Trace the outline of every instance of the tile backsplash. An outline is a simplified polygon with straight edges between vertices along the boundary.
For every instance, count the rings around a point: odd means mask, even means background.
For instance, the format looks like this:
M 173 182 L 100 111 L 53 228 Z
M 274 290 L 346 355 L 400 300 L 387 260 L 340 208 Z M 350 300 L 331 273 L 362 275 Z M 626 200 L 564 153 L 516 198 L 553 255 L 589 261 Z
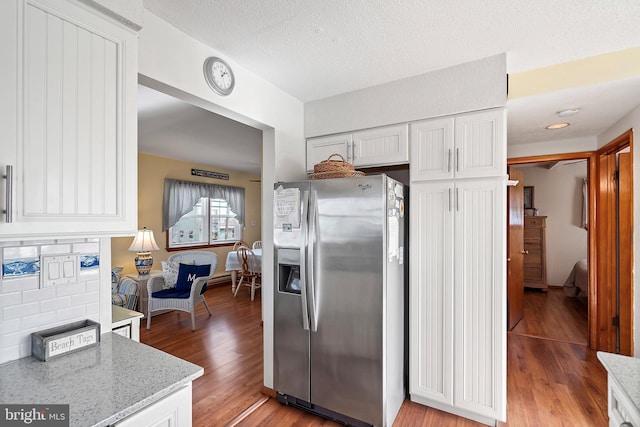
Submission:
M 6 362 L 31 355 L 30 333 L 79 320 L 91 319 L 99 322 L 100 312 L 99 296 L 100 270 L 99 258 L 100 248 L 99 239 L 62 239 L 40 242 L 0 242 L 0 253 L 3 269 L 0 283 L 0 363 Z M 77 282 L 41 288 L 39 257 L 43 255 L 70 254 L 78 254 L 81 265 L 77 266 L 79 274 Z

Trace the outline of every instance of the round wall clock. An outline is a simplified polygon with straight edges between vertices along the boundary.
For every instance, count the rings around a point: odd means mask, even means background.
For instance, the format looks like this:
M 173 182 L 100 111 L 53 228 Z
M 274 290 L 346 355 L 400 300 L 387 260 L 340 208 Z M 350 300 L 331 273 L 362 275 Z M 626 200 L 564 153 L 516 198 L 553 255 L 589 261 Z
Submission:
M 214 57 L 208 57 L 204 63 L 204 72 L 205 78 L 209 86 L 216 92 L 221 95 L 226 96 L 230 94 L 233 91 L 235 83 L 235 79 L 232 71 L 228 64 L 220 58 Z

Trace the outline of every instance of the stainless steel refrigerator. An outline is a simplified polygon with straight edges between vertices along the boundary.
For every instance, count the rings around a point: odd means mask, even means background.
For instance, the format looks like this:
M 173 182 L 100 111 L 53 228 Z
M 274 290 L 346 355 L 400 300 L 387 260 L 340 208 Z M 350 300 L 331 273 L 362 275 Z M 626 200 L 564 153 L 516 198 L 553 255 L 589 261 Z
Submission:
M 365 177 L 319 180 L 274 184 L 274 257 L 275 261 L 274 300 L 274 386 L 279 401 L 349 425 L 391 426 L 405 396 L 405 214 L 405 196 L 408 190 L 401 184 L 383 174 Z

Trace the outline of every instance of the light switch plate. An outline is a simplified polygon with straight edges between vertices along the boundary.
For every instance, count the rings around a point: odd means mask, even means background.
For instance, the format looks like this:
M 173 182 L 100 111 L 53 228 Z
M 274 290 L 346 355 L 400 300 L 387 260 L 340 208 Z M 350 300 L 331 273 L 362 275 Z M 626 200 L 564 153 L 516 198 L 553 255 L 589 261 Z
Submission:
M 65 284 L 74 283 L 78 282 L 79 255 L 75 254 L 64 254 L 60 255 L 42 255 L 41 258 L 40 287 L 42 288 Z

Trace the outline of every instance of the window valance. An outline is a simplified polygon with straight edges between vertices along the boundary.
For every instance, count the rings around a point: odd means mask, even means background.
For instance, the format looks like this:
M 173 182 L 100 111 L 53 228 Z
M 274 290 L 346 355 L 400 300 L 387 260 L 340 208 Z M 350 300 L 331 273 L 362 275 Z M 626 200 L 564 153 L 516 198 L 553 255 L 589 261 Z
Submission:
M 163 199 L 163 223 L 162 230 L 165 231 L 174 225 L 182 216 L 191 211 L 200 198 L 206 197 L 226 200 L 233 211 L 237 214 L 236 218 L 240 224 L 244 224 L 245 209 L 244 208 L 245 189 L 238 187 L 220 185 L 170 179 L 165 179 Z

